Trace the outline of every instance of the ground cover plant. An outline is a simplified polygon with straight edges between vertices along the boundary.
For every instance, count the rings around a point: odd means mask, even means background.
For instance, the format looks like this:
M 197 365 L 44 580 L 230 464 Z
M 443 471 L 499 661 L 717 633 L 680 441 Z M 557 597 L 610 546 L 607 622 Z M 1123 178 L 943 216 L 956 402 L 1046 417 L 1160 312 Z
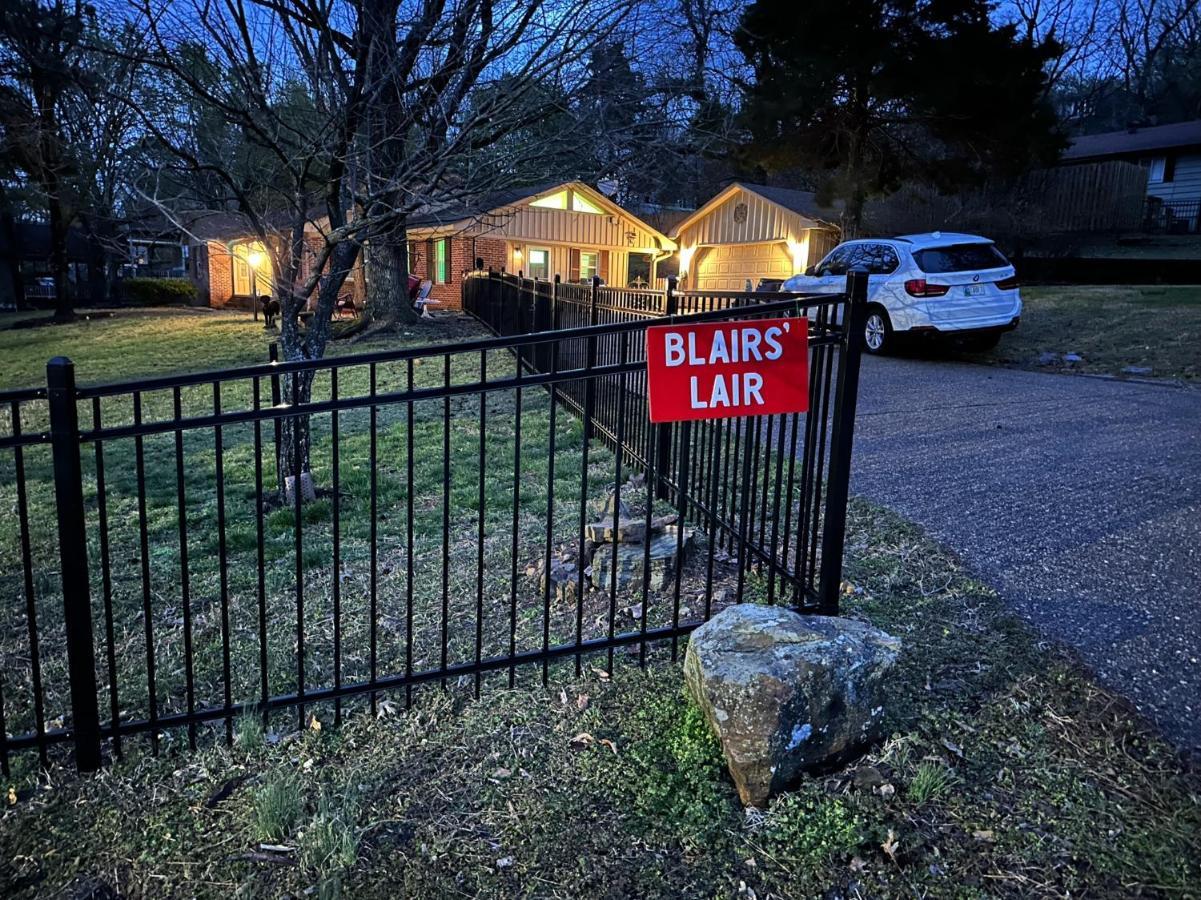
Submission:
M 1023 286 L 1023 318 L 1017 329 L 1004 335 L 996 348 L 983 353 L 966 353 L 963 357 L 975 361 L 1047 370 L 1123 376 L 1130 367 L 1150 377 L 1201 379 L 1201 356 L 1197 349 L 1201 336 L 1201 286 L 1148 285 L 1142 286 L 1072 286 Z M 1080 360 L 1064 359 L 1065 354 L 1075 354 Z
M 682 674 L 665 649 L 653 655 L 645 672 L 624 658 L 610 679 L 594 661 L 578 679 L 569 665 L 556 668 L 552 685 L 495 686 L 478 702 L 464 690 L 423 689 L 410 712 L 395 709 L 301 730 L 285 722 L 262 735 L 251 718 L 246 741 L 152 758 L 143 748 L 93 778 L 55 769 L 36 784 L 14 790 L 0 821 L 0 880 L 7 896 L 82 895 L 145 897 L 335 895 L 359 897 L 863 897 L 1195 896 L 1200 877 L 1201 784 L 1167 744 L 1145 732 L 1120 700 L 1100 689 L 1069 660 L 1039 642 L 944 551 L 890 513 L 856 502 L 852 505 L 845 610 L 891 630 L 906 642 L 887 708 L 889 739 L 843 771 L 809 779 L 762 811 L 742 811 L 714 743 L 681 691 Z

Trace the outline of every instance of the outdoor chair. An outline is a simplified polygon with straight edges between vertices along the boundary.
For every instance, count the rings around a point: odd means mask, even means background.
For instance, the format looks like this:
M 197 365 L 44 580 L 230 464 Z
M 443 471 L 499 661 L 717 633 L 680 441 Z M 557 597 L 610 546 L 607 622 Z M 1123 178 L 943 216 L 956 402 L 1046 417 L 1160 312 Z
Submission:
M 430 307 L 437 307 L 442 305 L 441 301 L 430 299 L 430 294 L 432 290 L 432 282 L 427 279 L 422 282 L 419 290 L 414 302 L 414 308 L 419 310 L 422 318 L 433 318 L 428 311 Z

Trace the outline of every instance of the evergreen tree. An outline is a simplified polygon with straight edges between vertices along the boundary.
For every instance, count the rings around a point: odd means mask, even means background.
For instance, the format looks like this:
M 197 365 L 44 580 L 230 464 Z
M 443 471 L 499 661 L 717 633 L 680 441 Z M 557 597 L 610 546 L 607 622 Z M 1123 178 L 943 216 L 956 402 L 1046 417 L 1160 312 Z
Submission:
M 988 0 L 808 0 L 758 0 L 747 9 L 735 41 L 753 71 L 753 81 L 745 87 L 743 120 L 751 138 L 745 148 L 746 158 L 771 170 L 795 168 L 812 171 L 830 196 L 845 200 L 845 226 L 850 233 L 858 230 L 866 198 L 890 192 L 905 182 L 922 181 L 947 189 L 991 174 L 1019 171 L 1034 163 L 1052 161 L 1064 143 L 1046 95 L 1045 63 L 1057 52 L 1055 44 L 1020 38 L 1013 25 L 993 26 Z

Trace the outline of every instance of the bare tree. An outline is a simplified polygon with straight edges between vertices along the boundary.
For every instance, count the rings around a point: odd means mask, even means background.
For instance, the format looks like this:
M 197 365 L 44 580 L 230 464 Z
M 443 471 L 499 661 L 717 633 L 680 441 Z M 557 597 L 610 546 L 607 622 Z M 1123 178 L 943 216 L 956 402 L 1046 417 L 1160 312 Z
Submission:
M 142 126 L 168 154 L 150 176 L 143 193 L 176 218 L 181 209 L 210 209 L 236 214 L 267 251 L 282 308 L 280 345 L 287 360 L 321 358 L 330 338 L 330 318 L 344 281 L 366 246 L 370 314 L 384 326 L 408 317 L 406 217 L 498 186 L 495 169 L 473 165 L 477 153 L 540 113 L 526 102 L 530 85 L 550 79 L 566 83 L 582 78 L 581 59 L 628 10 L 628 0 L 337 0 L 175 0 L 165 6 L 155 0 L 139 0 L 152 52 L 143 61 L 162 74 L 158 103 L 140 105 Z M 284 439 L 285 471 L 309 472 L 307 426 L 304 434 Z M 312 381 L 300 378 L 286 399 L 306 403 Z M 297 322 L 305 306 L 313 313 L 306 328 Z M 504 81 L 513 90 L 491 90 Z

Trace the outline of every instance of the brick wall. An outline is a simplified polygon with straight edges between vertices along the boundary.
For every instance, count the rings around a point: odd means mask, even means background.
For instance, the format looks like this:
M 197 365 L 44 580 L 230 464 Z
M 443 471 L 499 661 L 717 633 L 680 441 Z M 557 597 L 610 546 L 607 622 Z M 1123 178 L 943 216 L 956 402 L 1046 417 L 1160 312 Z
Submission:
M 229 304 L 233 294 L 232 257 L 225 245 L 218 242 L 208 242 L 206 246 L 208 261 L 208 305 L 213 308 L 223 308 Z
M 430 294 L 431 298 L 443 304 L 443 308 L 458 309 L 462 306 L 462 277 L 465 272 L 474 269 L 476 258 L 482 259 L 484 269 L 491 267 L 498 271 L 506 264 L 506 244 L 504 240 L 481 238 L 462 237 L 449 239 L 448 278 L 447 283 L 434 283 Z M 416 241 L 411 243 L 411 272 L 419 278 L 433 280 L 433 241 Z

